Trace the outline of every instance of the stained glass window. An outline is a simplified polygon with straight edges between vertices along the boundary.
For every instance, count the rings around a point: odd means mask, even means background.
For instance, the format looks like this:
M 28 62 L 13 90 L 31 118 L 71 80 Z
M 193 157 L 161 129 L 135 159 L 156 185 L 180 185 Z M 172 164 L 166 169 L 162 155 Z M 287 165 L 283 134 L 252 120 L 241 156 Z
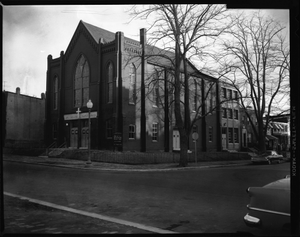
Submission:
M 136 94 L 136 69 L 134 65 L 133 64 L 130 66 L 129 79 L 129 103 L 131 104 L 135 104 Z
M 74 107 L 79 107 L 86 106 L 87 103 L 89 99 L 89 72 L 89 65 L 86 59 L 82 54 L 80 58 L 77 62 L 75 73 L 74 84 Z
M 107 78 L 108 86 L 107 84 L 108 88 L 108 103 L 112 103 L 113 101 L 113 64 L 110 62 L 108 66 L 108 80 Z

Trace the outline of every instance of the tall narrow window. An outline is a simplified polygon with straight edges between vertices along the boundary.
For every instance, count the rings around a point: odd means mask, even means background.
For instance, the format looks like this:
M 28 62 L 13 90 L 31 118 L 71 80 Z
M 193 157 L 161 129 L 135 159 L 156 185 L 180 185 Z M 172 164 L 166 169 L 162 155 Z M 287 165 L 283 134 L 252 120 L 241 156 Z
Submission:
M 226 88 L 222 88 L 223 96 L 223 98 L 227 98 Z
M 135 104 L 136 96 L 136 69 L 133 63 L 130 67 L 129 76 L 129 103 L 131 104 Z
M 234 128 L 234 141 L 235 143 L 239 143 L 239 129 L 238 128 Z
M 229 99 L 232 99 L 232 90 L 229 90 Z
M 194 82 L 193 94 L 192 97 L 193 95 L 192 99 L 193 97 L 192 102 L 192 109 L 193 111 L 197 111 L 197 88 L 198 90 L 197 85 L 196 79 Z
M 57 123 L 55 123 L 57 122 L 53 123 L 52 130 L 53 135 L 53 139 L 57 139 Z
M 158 124 L 157 123 L 153 123 L 152 126 L 152 140 L 153 142 L 157 142 L 158 140 Z
M 153 97 L 153 102 L 156 107 L 158 107 L 159 103 L 159 82 L 157 79 L 154 83 L 153 88 L 153 93 L 152 91 Z
M 238 110 L 236 108 L 234 111 L 234 119 L 238 120 Z
M 53 82 L 53 109 L 56 110 L 58 105 L 58 78 L 59 77 L 55 76 Z
M 112 139 L 113 134 L 112 127 L 112 120 L 110 119 L 106 121 L 106 138 L 108 139 Z
M 89 99 L 89 65 L 86 59 L 82 54 L 80 58 L 77 62 L 74 81 L 74 107 L 80 107 L 85 106 Z
M 112 103 L 113 101 L 113 64 L 111 62 L 108 64 L 107 73 L 107 91 L 108 95 L 107 100 L 108 103 Z
M 222 116 L 223 118 L 227 118 L 227 109 L 226 108 L 222 108 Z
M 228 128 L 228 139 L 229 143 L 233 143 L 233 128 Z
M 209 138 L 209 142 L 212 142 L 213 138 L 213 127 L 211 126 L 209 126 L 208 131 Z
M 231 119 L 233 118 L 233 113 L 232 109 L 228 109 L 228 118 Z
M 130 124 L 129 127 L 129 140 L 131 140 L 135 139 L 135 125 Z
M 234 99 L 238 100 L 238 92 L 236 91 L 234 91 Z

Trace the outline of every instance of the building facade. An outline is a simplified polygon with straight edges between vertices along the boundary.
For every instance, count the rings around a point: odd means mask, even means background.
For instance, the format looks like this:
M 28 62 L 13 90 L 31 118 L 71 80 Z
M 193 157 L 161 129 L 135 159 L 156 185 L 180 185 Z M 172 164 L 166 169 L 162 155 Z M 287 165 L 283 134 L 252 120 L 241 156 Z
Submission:
M 46 137 L 47 146 L 56 141 L 58 145 L 64 144 L 72 148 L 87 148 L 90 139 L 91 149 L 100 149 L 128 151 L 141 151 L 142 142 L 145 142 L 147 151 L 173 151 L 180 150 L 180 140 L 179 133 L 175 126 L 172 79 L 172 74 L 169 64 L 161 58 L 153 57 L 142 58 L 142 48 L 140 42 L 125 37 L 123 32 L 113 33 L 84 22 L 80 21 L 67 49 L 61 52 L 59 58 L 53 58 L 49 54 L 48 59 L 46 98 Z M 191 77 L 191 82 L 195 82 L 190 90 L 195 92 L 190 94 L 191 117 L 196 116 L 196 105 L 205 104 L 199 111 L 203 116 L 210 103 L 217 105 L 218 87 L 217 80 L 202 73 L 189 64 L 189 73 Z M 199 150 L 204 151 L 221 149 L 218 140 L 220 129 L 219 110 L 214 110 L 208 116 L 198 120 L 194 125 L 194 129 L 199 135 L 197 142 Z M 214 86 L 208 102 L 204 97 L 205 86 L 213 82 Z M 90 99 L 93 104 L 92 109 L 87 108 L 87 103 Z M 192 138 L 190 138 L 190 148 L 194 147 Z M 143 120 L 141 111 L 145 111 L 145 121 Z M 143 97 L 141 88 L 145 88 L 145 96 Z M 145 134 L 141 129 L 145 125 Z M 89 117 L 91 128 L 89 132 Z M 144 61 L 145 68 L 141 69 Z M 142 87 L 142 81 L 146 83 Z
M 43 93 L 41 94 L 41 98 L 38 98 L 26 95 L 22 95 L 20 92 L 20 88 L 16 88 L 16 93 L 5 91 L 2 92 L 2 147 L 11 149 L 18 148 L 39 148 L 44 147 L 44 136 L 45 114 L 45 94 Z
M 221 108 L 222 112 L 221 114 L 222 118 L 221 120 L 221 124 L 222 150 L 232 150 L 239 151 L 241 147 L 240 122 L 240 110 L 238 94 L 237 90 L 232 86 L 227 83 L 222 82 L 220 87 L 221 101 Z

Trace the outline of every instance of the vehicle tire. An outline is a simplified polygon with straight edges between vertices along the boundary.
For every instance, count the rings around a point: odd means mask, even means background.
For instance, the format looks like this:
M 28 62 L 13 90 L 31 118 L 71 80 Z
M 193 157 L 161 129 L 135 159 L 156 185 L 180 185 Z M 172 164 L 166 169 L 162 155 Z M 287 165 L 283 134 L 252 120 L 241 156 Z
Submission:
M 272 164 L 272 160 L 268 160 L 268 164 L 272 165 L 270 164 Z
M 279 160 L 278 158 L 277 163 L 280 164 L 281 162 L 280 158 Z

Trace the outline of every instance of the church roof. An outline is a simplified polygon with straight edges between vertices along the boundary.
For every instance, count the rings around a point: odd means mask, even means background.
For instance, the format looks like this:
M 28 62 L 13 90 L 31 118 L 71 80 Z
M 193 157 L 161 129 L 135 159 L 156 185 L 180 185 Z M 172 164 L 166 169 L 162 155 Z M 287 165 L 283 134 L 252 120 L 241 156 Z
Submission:
M 102 38 L 104 44 L 115 40 L 115 33 L 109 31 L 90 24 L 85 22 L 81 20 L 80 22 L 82 23 L 97 43 L 98 43 L 100 38 Z M 152 55 L 152 56 L 148 58 L 148 62 L 157 63 L 162 65 L 169 66 L 171 65 L 170 60 L 174 59 L 174 53 L 166 50 L 151 46 L 149 47 L 146 46 L 146 50 L 147 52 L 147 48 L 151 51 L 157 55 L 157 56 Z M 212 77 L 201 72 L 189 61 L 188 67 L 188 71 L 191 73 L 195 73 L 199 75 L 199 74 L 203 76 L 207 79 L 216 79 Z M 140 44 L 140 42 L 124 36 L 125 40 L 128 40 L 138 45 Z M 164 57 L 158 56 L 159 55 L 164 55 Z
M 99 39 L 102 38 L 104 42 L 105 43 L 110 42 L 114 40 L 115 40 L 115 33 L 111 32 L 101 28 L 95 26 L 87 23 L 81 20 L 82 23 L 90 33 L 97 43 L 98 43 Z

